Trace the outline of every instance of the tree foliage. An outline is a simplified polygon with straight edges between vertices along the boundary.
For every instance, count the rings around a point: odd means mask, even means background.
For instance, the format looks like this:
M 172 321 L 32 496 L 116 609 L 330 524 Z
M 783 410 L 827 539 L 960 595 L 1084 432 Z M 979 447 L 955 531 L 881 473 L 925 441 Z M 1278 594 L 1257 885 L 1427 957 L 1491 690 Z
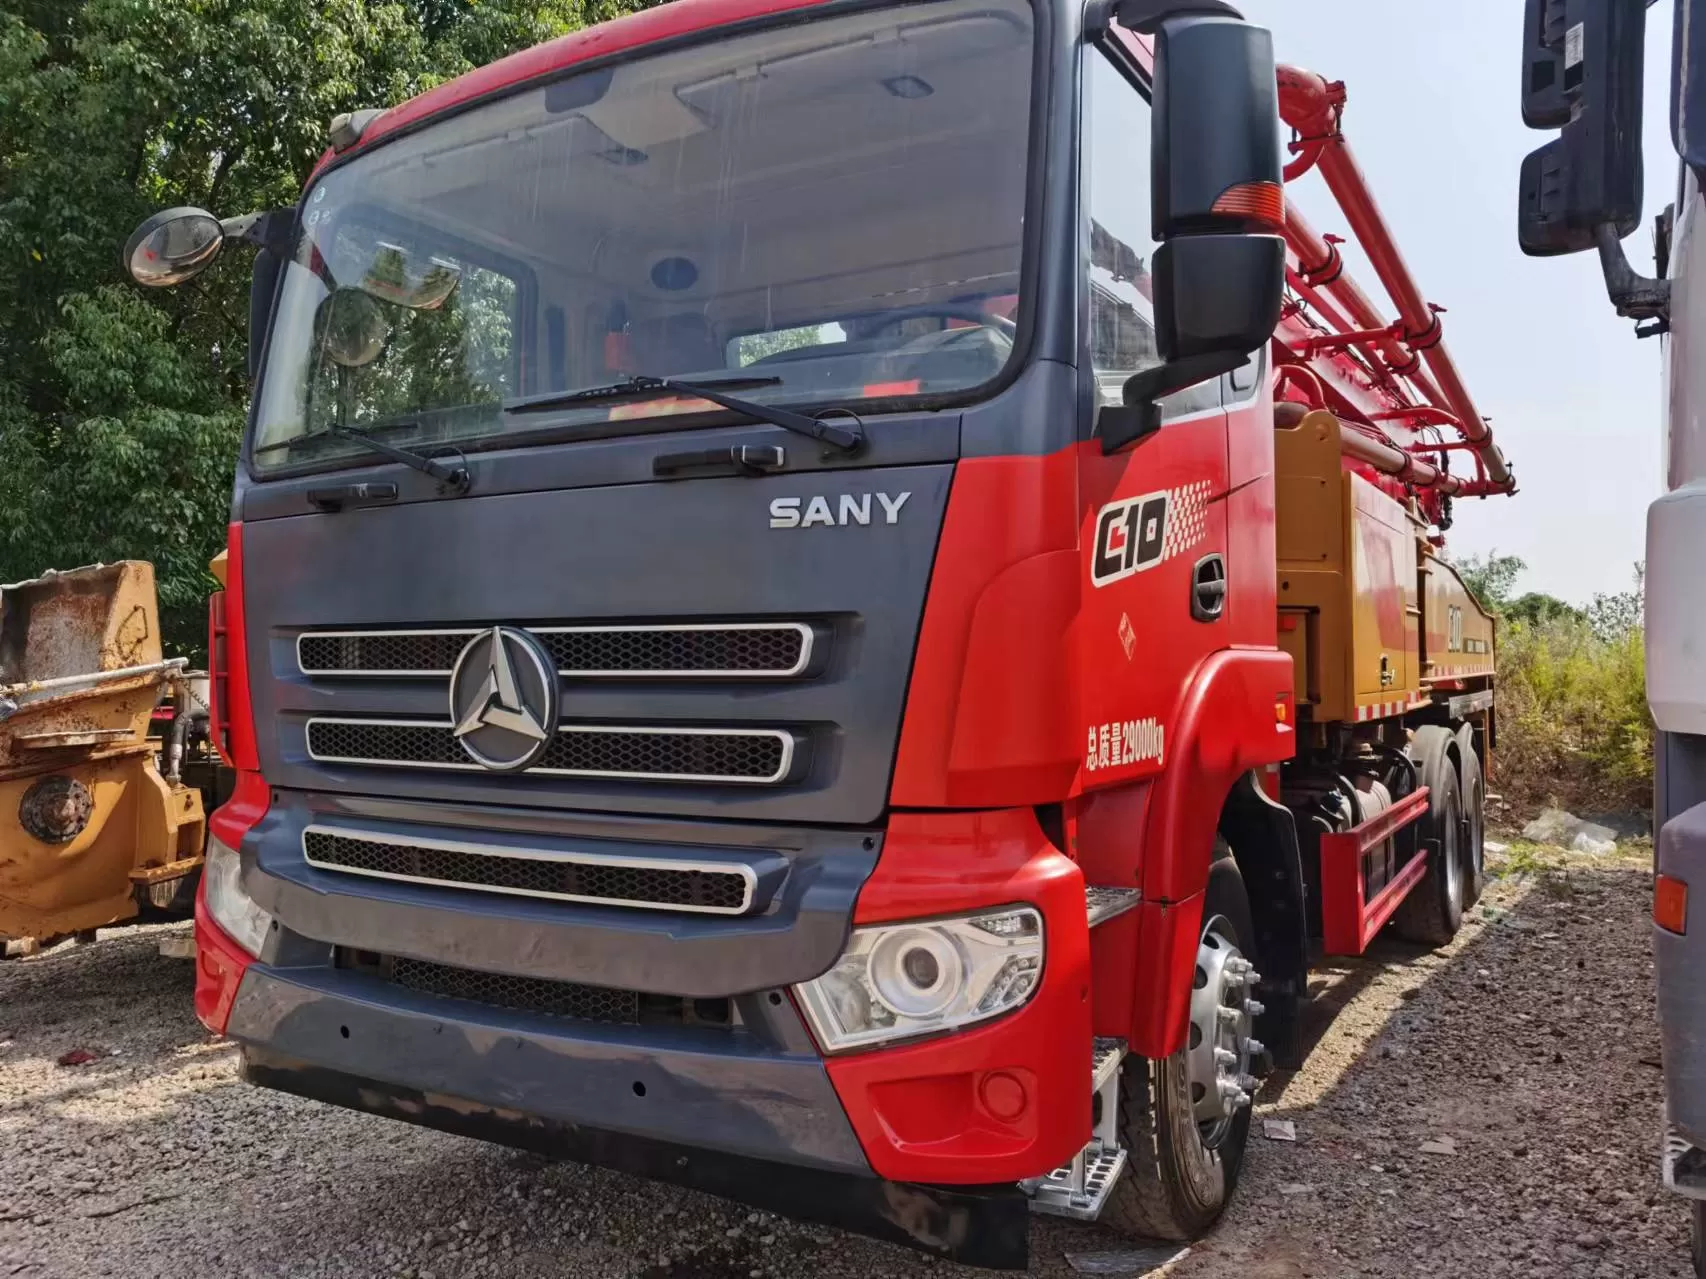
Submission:
M 1540 592 L 1515 593 L 1525 565 L 1519 557 L 1494 554 L 1466 559 L 1457 567 L 1474 594 L 1501 621 L 1496 649 L 1499 746 L 1493 756 L 1498 788 L 1519 813 L 1556 803 L 1577 812 L 1638 811 L 1648 806 L 1653 777 L 1653 727 L 1645 697 L 1643 593 L 1644 565 L 1635 565 L 1632 590 L 1598 594 L 1584 610 Z
M 233 467 L 246 403 L 248 261 L 235 250 L 191 287 L 147 294 L 127 282 L 118 259 L 128 234 L 149 212 L 175 205 L 202 205 L 223 216 L 293 204 L 325 145 L 327 123 L 339 112 L 394 104 L 458 74 L 577 26 L 647 5 L 644 0 L 12 0 L 0 0 L 0 580 L 19 580 L 49 568 L 130 557 L 155 561 L 168 645 L 192 653 L 202 648 L 203 600 L 214 584 L 204 568 L 223 540 Z
M 1526 562 L 1516 555 L 1500 555 L 1494 551 L 1485 556 L 1471 555 L 1456 562 L 1456 567 L 1466 586 L 1483 607 L 1494 613 L 1502 613 L 1510 603 L 1516 581 L 1527 568 Z

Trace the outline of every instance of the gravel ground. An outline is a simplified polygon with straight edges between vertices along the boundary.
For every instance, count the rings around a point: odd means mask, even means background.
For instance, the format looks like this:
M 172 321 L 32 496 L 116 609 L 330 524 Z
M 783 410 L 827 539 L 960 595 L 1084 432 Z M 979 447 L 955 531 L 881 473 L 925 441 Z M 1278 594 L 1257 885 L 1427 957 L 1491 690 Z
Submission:
M 238 1084 L 234 1049 L 203 1034 L 191 1012 L 192 965 L 157 953 L 162 930 L 141 928 L 0 967 L 0 1276 L 411 1276 L 415 1279 L 554 1276 L 702 1279 L 970 1276 L 979 1274 L 834 1231 L 802 1227 L 703 1196 L 315 1105 Z M 1182 1279 L 1686 1275 L 1686 1214 L 1657 1184 L 1660 1090 L 1646 921 L 1649 876 L 1644 852 L 1603 861 L 1518 849 L 1452 948 L 1429 954 L 1382 942 L 1368 959 L 1324 970 L 1311 1009 L 1314 1048 L 1302 1072 L 1267 1081 L 1258 1118 L 1294 1121 L 1296 1144 L 1255 1137 L 1241 1193 L 1216 1234 L 1159 1272 Z M 1032 1230 L 1035 1275 L 1072 1275 L 1069 1255 L 1130 1249 L 1106 1230 L 1038 1220 Z M 77 1047 L 102 1054 L 79 1067 L 55 1061 Z

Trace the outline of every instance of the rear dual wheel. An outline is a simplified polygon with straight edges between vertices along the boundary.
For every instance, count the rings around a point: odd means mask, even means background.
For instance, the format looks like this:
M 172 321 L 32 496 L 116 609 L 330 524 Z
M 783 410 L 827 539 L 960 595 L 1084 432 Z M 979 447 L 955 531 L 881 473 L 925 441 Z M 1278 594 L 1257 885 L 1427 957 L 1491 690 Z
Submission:
M 1261 1010 L 1253 995 L 1258 976 L 1244 950 L 1254 936 L 1246 888 L 1228 845 L 1220 841 L 1210 872 L 1193 986 L 1190 1024 L 1185 1045 L 1166 1059 L 1154 1060 L 1132 1054 L 1123 1062 L 1120 1086 L 1121 1142 L 1128 1152 L 1127 1172 L 1115 1186 L 1100 1220 L 1121 1233 L 1135 1237 L 1189 1240 L 1202 1235 L 1222 1214 L 1236 1186 L 1247 1142 L 1255 1083 L 1248 1075 L 1250 1056 L 1260 1049 L 1251 1035 L 1253 1019 Z
M 1424 769 L 1422 781 L 1431 788 L 1429 810 L 1419 832 L 1431 844 L 1427 872 L 1398 909 L 1393 922 L 1401 937 L 1437 947 L 1449 943 L 1460 928 L 1464 910 L 1478 901 L 1485 886 L 1484 851 L 1484 786 L 1478 757 L 1467 741 L 1459 740 L 1457 762 L 1438 744 L 1433 767 Z M 1445 734 L 1446 729 L 1436 727 L 1419 729 L 1418 734 Z
M 1425 876 L 1410 891 L 1392 917 L 1397 930 L 1405 939 L 1439 947 L 1451 941 L 1460 927 L 1465 901 L 1465 867 L 1462 843 L 1462 804 L 1458 774 L 1447 758 L 1430 782 L 1429 809 L 1420 833 L 1430 843 Z

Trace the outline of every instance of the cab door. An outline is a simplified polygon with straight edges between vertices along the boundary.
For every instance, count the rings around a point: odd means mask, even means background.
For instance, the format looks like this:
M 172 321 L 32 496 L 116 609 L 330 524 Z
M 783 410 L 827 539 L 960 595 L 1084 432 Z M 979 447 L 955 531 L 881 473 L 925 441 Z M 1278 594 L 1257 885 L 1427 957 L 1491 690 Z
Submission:
M 1104 408 L 1121 405 L 1124 380 L 1159 361 L 1153 320 L 1150 167 L 1151 110 L 1141 48 L 1116 26 L 1113 39 L 1082 50 L 1081 155 L 1083 264 L 1080 367 L 1084 388 L 1079 474 L 1083 603 L 1079 614 L 1079 715 L 1084 750 L 1080 787 L 1090 789 L 1152 775 L 1166 765 L 1169 728 L 1181 693 L 1202 659 L 1228 644 L 1226 585 L 1227 561 L 1228 420 L 1220 382 L 1206 383 L 1167 400 L 1159 431 L 1111 456 L 1104 455 L 1096 423 Z

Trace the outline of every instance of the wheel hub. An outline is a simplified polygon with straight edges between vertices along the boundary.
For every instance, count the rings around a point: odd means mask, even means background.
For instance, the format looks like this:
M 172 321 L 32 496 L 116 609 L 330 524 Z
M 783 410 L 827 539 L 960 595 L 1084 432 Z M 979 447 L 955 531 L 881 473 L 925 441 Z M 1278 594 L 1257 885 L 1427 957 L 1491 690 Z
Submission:
M 1251 1058 L 1265 1049 L 1252 1035 L 1253 1021 L 1266 1010 L 1252 995 L 1261 978 L 1251 962 L 1240 953 L 1226 919 L 1217 916 L 1206 924 L 1199 947 L 1191 1005 L 1186 1061 L 1195 1117 L 1209 1148 L 1216 1146 L 1238 1111 L 1250 1104 L 1257 1082 L 1249 1072 Z

